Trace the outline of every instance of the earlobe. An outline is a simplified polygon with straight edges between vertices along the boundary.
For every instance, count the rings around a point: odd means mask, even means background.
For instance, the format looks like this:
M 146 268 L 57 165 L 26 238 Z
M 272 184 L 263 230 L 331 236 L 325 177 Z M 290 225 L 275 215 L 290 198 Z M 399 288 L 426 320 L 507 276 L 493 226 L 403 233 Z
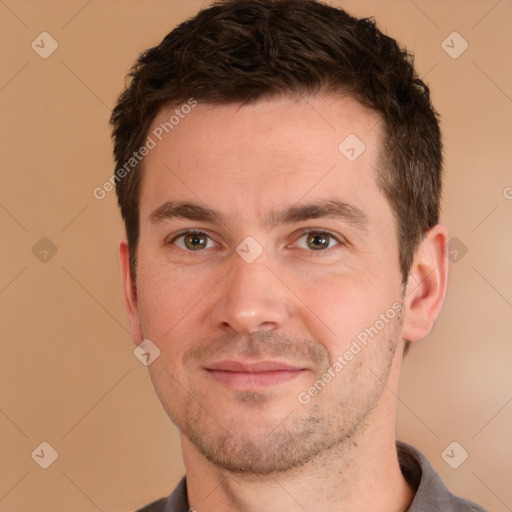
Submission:
M 141 343 L 143 339 L 140 326 L 140 320 L 139 316 L 137 298 L 135 290 L 135 284 L 132 279 L 129 260 L 129 249 L 127 239 L 122 239 L 119 243 L 118 249 L 119 253 L 120 273 L 123 298 L 126 312 L 128 317 L 131 335 L 134 342 L 137 346 Z
M 409 275 L 404 302 L 405 312 L 403 335 L 404 339 L 414 341 L 424 338 L 431 330 L 435 321 L 441 310 L 446 293 L 448 274 L 448 260 L 445 247 L 448 241 L 448 231 L 444 225 L 438 224 L 428 231 L 417 249 Z

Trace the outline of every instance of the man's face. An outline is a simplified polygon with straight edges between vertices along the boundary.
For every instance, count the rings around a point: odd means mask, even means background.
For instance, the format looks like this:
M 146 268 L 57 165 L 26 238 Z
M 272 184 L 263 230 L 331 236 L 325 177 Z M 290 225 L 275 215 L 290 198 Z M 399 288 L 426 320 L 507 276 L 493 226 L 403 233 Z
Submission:
M 398 305 L 403 300 L 395 222 L 391 207 L 376 184 L 381 132 L 379 118 L 350 98 L 316 97 L 306 100 L 291 98 L 262 101 L 250 106 L 231 105 L 215 106 L 200 103 L 161 139 L 145 158 L 140 203 L 140 232 L 137 274 L 137 307 L 131 318 L 136 343 L 148 337 L 162 352 L 148 368 L 158 397 L 188 443 L 217 465 L 234 471 L 264 474 L 301 465 L 327 449 L 362 433 L 370 419 L 385 417 L 394 422 L 393 401 L 385 384 L 395 387 L 402 347 L 402 323 Z M 174 113 L 176 107 L 160 111 L 148 134 Z

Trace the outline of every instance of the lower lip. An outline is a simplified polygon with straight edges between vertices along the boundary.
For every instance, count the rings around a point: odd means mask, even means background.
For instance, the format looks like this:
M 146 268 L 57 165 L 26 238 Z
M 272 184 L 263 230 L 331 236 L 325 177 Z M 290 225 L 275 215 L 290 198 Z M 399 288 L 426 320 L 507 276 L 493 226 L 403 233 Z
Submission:
M 207 370 L 214 379 L 230 387 L 240 389 L 261 389 L 289 381 L 295 378 L 306 370 L 299 369 L 297 370 L 279 370 L 259 372 L 239 372 L 219 370 Z

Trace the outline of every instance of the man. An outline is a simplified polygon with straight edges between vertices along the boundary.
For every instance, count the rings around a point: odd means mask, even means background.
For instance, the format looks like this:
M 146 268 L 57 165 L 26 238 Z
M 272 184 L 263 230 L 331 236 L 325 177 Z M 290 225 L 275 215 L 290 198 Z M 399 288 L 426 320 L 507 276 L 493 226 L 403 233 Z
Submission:
M 443 304 L 447 281 L 446 228 L 438 222 L 442 167 L 441 134 L 427 88 L 414 72 L 411 57 L 367 19 L 357 20 L 343 11 L 312 0 L 237 0 L 218 2 L 177 27 L 157 46 L 141 55 L 112 115 L 117 170 L 114 179 L 127 234 L 119 247 L 123 292 L 134 342 L 146 355 L 152 383 L 168 415 L 180 430 L 186 476 L 170 496 L 149 504 L 143 511 L 367 511 L 481 511 L 481 506 L 451 495 L 422 454 L 414 448 L 395 440 L 395 412 L 400 366 L 408 344 L 427 336 Z

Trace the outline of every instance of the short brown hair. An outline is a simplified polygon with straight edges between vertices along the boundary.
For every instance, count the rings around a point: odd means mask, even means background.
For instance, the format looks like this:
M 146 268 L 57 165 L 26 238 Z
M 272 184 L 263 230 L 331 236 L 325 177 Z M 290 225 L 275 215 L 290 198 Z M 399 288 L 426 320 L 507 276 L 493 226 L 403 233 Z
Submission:
M 397 222 L 402 280 L 406 283 L 416 248 L 426 232 L 438 222 L 441 195 L 442 145 L 438 117 L 431 103 L 429 89 L 414 71 L 413 57 L 394 40 L 379 31 L 372 18 L 358 19 L 341 10 L 313 0 L 223 0 L 215 3 L 181 24 L 166 36 L 159 45 L 142 53 L 130 72 L 131 81 L 120 97 L 111 117 L 116 168 L 123 166 L 144 143 L 153 120 L 163 106 L 180 104 L 191 99 L 212 104 L 249 103 L 277 96 L 343 92 L 351 95 L 362 104 L 377 112 L 384 122 L 384 135 L 378 184 L 391 204 Z M 128 239 L 132 277 L 136 278 L 136 255 L 139 232 L 139 200 L 142 170 L 139 164 L 122 179 L 116 179 L 116 191 Z

